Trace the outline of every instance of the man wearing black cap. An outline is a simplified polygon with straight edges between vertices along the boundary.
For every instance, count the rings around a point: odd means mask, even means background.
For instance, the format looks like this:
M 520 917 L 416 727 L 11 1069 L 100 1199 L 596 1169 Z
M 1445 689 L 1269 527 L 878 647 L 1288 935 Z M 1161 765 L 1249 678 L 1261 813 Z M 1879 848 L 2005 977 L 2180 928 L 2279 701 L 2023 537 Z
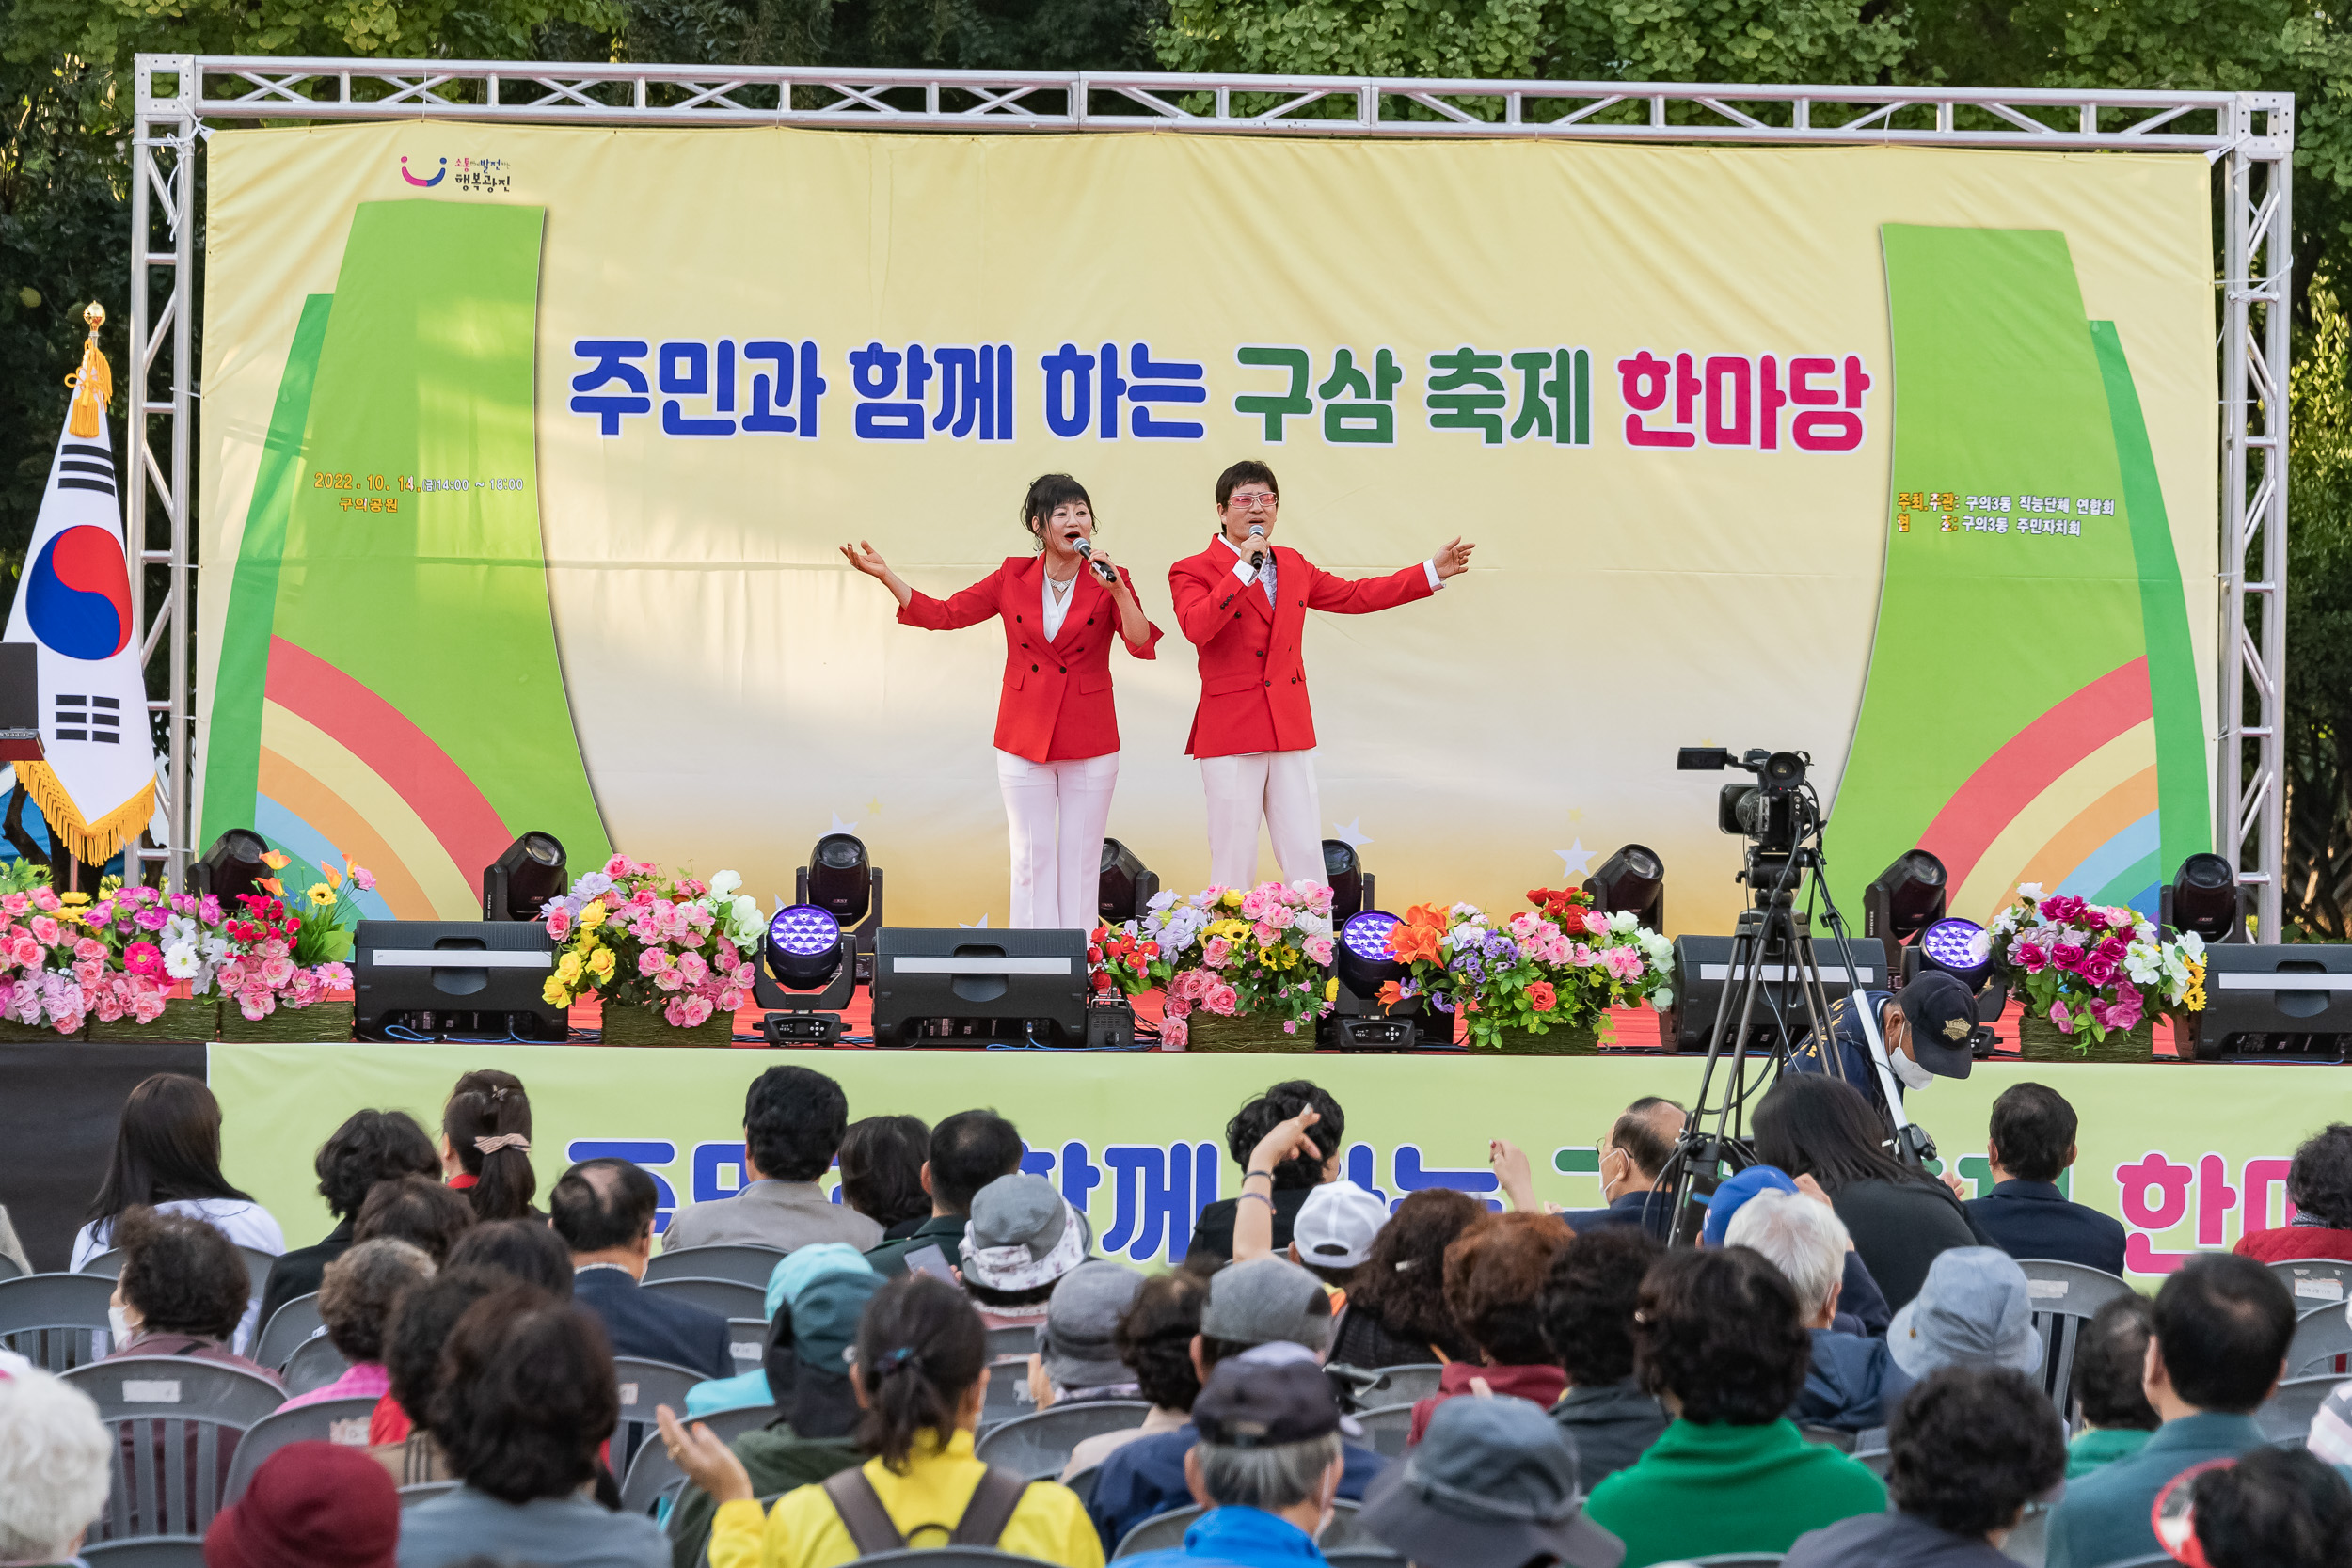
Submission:
M 1811 1032 L 1795 1046 L 1789 1066 L 1796 1071 L 1841 1075 L 1884 1114 L 1892 1113 L 1868 1038 L 1867 1019 L 1875 1017 L 1899 1099 L 1903 1089 L 1926 1089 L 1936 1076 L 1965 1079 L 1973 1065 L 1971 1043 L 1977 1025 L 1976 1000 L 1965 984 L 1948 974 L 1928 970 L 1913 980 L 1899 993 L 1867 990 L 1836 999 L 1831 1006 L 1826 1026 L 1834 1057 Z

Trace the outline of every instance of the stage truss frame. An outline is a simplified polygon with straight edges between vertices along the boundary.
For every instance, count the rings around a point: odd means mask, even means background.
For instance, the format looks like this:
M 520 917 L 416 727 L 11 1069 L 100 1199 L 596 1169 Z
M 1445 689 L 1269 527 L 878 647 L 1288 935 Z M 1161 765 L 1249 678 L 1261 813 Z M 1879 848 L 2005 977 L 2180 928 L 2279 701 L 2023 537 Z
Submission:
M 866 130 L 1501 138 L 1819 146 L 1905 145 L 2200 154 L 2220 165 L 2220 562 L 2214 840 L 2252 896 L 2264 935 L 2280 931 L 2284 849 L 2283 693 L 2294 98 L 2282 93 L 1725 85 L 1058 72 L 997 72 L 143 55 L 136 56 L 127 396 L 128 529 L 141 564 L 167 567 L 167 591 L 150 615 L 142 570 L 131 575 L 144 657 L 169 658 L 169 750 L 166 846 L 141 851 L 181 886 L 192 852 L 189 779 L 194 736 L 191 471 L 195 153 L 211 122 L 335 122 L 411 119 L 583 126 L 804 126 Z

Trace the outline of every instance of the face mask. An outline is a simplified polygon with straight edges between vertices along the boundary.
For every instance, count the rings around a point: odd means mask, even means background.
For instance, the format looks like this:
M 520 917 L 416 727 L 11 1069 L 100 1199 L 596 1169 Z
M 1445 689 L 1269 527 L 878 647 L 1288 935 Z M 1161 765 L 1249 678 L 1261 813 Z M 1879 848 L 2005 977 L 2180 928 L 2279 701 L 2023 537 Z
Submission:
M 136 1326 L 129 1320 L 126 1309 L 121 1306 L 110 1304 L 107 1309 L 110 1332 L 114 1345 L 119 1348 L 127 1342 L 136 1331 Z
M 1910 1090 L 1924 1090 L 1931 1085 L 1933 1075 L 1902 1052 L 1890 1051 L 1888 1054 L 1889 1066 L 1900 1084 Z

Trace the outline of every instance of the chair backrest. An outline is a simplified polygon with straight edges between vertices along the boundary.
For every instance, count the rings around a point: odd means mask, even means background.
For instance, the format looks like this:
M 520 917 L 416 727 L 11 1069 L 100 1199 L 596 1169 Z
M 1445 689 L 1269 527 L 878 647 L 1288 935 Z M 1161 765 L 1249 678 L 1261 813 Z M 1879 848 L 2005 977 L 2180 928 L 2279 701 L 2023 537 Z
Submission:
M 1368 1370 L 1370 1374 L 1381 1380 L 1358 1394 L 1359 1403 L 1373 1407 L 1413 1402 L 1438 1394 L 1443 1367 L 1433 1364 L 1401 1364 Z
M 729 1280 L 752 1286 L 763 1294 L 776 1264 L 787 1256 L 782 1250 L 749 1244 L 714 1244 L 664 1251 L 655 1255 L 648 1261 L 643 1283 L 651 1284 L 674 1278 L 709 1278 Z
M 1334 1497 L 1330 1516 L 1316 1539 L 1319 1548 L 1346 1550 L 1368 1549 L 1384 1552 L 1388 1550 L 1359 1523 L 1359 1504 L 1353 1500 Z
M 1800 1435 L 1808 1443 L 1833 1448 L 1842 1452 L 1851 1453 L 1855 1446 L 1855 1433 L 1820 1424 L 1805 1423 L 1799 1426 Z
M 664 1444 L 647 1441 L 640 1445 L 620 1485 L 622 1513 L 651 1513 L 662 1496 L 675 1496 L 684 1483 L 683 1473 L 670 1457 Z M 775 1420 L 780 1413 L 772 1403 L 715 1412 L 696 1419 L 698 1424 L 707 1425 L 721 1441 L 729 1445 L 743 1433 L 765 1427 Z
M 1323 1557 L 1329 1568 L 1391 1568 L 1405 1560 L 1400 1555 L 1374 1544 L 1324 1550 Z
M 312 1392 L 332 1384 L 350 1369 L 348 1360 L 325 1336 L 304 1340 L 286 1362 L 282 1375 L 288 1397 Z
M 56 1373 L 100 1359 L 112 1348 L 107 1311 L 115 1285 L 111 1279 L 83 1275 L 39 1274 L 0 1280 L 0 1344 Z
M 81 1555 L 94 1568 L 204 1568 L 203 1543 L 197 1538 L 159 1537 L 98 1544 L 85 1546 Z
M 187 1356 L 129 1354 L 72 1369 L 62 1378 L 95 1401 L 103 1418 L 110 1420 L 133 1417 L 185 1416 L 209 1418 L 246 1429 L 275 1412 L 288 1396 L 277 1383 L 241 1368 Z
M 1038 1324 L 1018 1324 L 1005 1327 L 987 1329 L 988 1352 L 992 1358 L 1018 1357 L 1023 1360 L 1039 1350 Z
M 1104 1400 L 1062 1403 L 1006 1421 L 981 1435 L 975 1447 L 975 1457 L 1035 1479 L 1057 1478 L 1076 1445 L 1088 1437 L 1138 1427 L 1153 1407 L 1147 1401 Z
M 249 1358 L 263 1366 L 282 1370 L 298 1348 L 324 1329 L 315 1291 L 285 1302 L 272 1315 L 258 1336 Z
M 738 1375 L 762 1370 L 764 1364 L 764 1345 L 769 1324 L 758 1319 L 732 1318 L 729 1322 L 729 1351 Z
M 87 1538 L 93 1542 L 152 1537 L 203 1537 L 218 1511 L 229 1468 L 243 1432 L 243 1425 L 199 1416 L 149 1414 L 106 1421 L 111 1434 L 108 1497 Z
M 26 1271 L 20 1267 L 12 1258 L 0 1254 L 0 1280 L 24 1276 Z
M 2329 1371 L 2316 1375 L 2295 1378 L 2280 1384 L 2268 1400 L 2253 1413 L 2266 1441 L 2301 1440 L 2307 1436 L 2315 1412 L 2332 1391 L 2346 1380 L 2339 1374 Z
M 1355 1418 L 1363 1430 L 1363 1441 L 1386 1459 L 1395 1459 L 1404 1453 L 1411 1424 L 1413 1407 L 1410 1403 L 1377 1407 L 1359 1413 Z
M 2352 1261 L 2329 1259 L 2296 1259 L 2273 1261 L 2265 1266 L 2288 1287 L 2298 1314 L 2313 1307 L 2328 1305 L 2343 1306 L 2352 1295 Z
M 123 1261 L 123 1254 L 120 1248 L 107 1248 L 97 1253 L 87 1259 L 77 1273 L 99 1275 L 111 1279 L 119 1279 Z
M 646 1279 L 642 1288 L 662 1293 L 667 1299 L 684 1301 L 729 1320 L 739 1318 L 756 1319 L 765 1323 L 765 1289 L 728 1278 L 694 1276 L 673 1276 L 660 1280 Z
M 625 1477 L 639 1449 L 655 1431 L 657 1407 L 664 1404 L 682 1415 L 688 1388 L 709 1380 L 704 1372 L 674 1364 L 630 1357 L 616 1357 L 614 1363 L 619 1400 L 619 1423 L 611 1444 L 610 1462 L 613 1474 Z
M 2333 1369 L 2334 1358 L 2352 1352 L 2352 1323 L 2345 1309 L 2320 1309 L 2306 1314 L 2297 1322 L 2286 1356 L 2286 1376 L 2296 1380 Z
M 1038 1408 L 1029 1387 L 1025 1352 L 1020 1358 L 998 1355 L 989 1365 L 990 1375 L 977 1430 L 984 1433 L 1012 1420 L 1034 1414 Z
M 1883 1480 L 1891 1468 L 1891 1453 L 1886 1427 L 1874 1427 L 1856 1433 L 1851 1456 Z
M 933 1548 L 913 1548 L 876 1554 L 854 1560 L 856 1564 L 893 1568 L 1035 1568 L 1040 1560 L 991 1548 L 959 1545 L 949 1545 Z
M 252 1426 L 241 1438 L 225 1484 L 224 1503 L 233 1503 L 242 1496 L 262 1462 L 284 1446 L 299 1441 L 324 1441 L 345 1447 L 367 1447 L 371 1418 L 378 1402 L 373 1395 L 319 1402 L 297 1409 L 278 1411 Z
M 1112 1555 L 1114 1560 L 1148 1552 L 1180 1547 L 1191 1524 L 1207 1511 L 1200 1505 L 1192 1505 L 1153 1515 L 1133 1526 L 1119 1542 Z
M 2005 1556 L 2027 1568 L 2046 1568 L 2047 1530 L 2050 1510 L 2048 1505 L 2034 1504 L 2028 1506 L 2022 1519 L 2010 1531 L 2002 1547 Z
M 1101 1465 L 1089 1466 L 1073 1474 L 1061 1483 L 1077 1497 L 1082 1503 L 1090 1505 L 1100 1475 Z
M 2133 1287 L 2121 1277 L 2072 1262 L 2047 1259 L 2020 1259 L 2020 1266 L 2026 1276 L 2033 1325 L 2044 1346 L 2040 1379 L 2061 1417 L 2072 1418 L 2071 1391 L 2073 1366 L 2081 1333 L 2089 1321 L 2106 1302 L 2133 1293 Z
M 463 1482 L 454 1480 L 449 1481 L 415 1483 L 398 1488 L 398 1500 L 403 1509 L 443 1496 L 458 1488 Z
M 278 1259 L 275 1255 L 240 1245 L 237 1249 L 246 1268 L 250 1284 L 250 1299 L 259 1301 L 263 1295 L 270 1272 Z M 79 1273 L 103 1275 L 109 1279 L 119 1279 L 123 1262 L 123 1254 L 120 1248 L 106 1248 L 85 1262 Z
M 1774 1568 L 1785 1560 L 1784 1554 L 1772 1552 L 1733 1552 L 1705 1556 L 1684 1560 L 1694 1568 Z

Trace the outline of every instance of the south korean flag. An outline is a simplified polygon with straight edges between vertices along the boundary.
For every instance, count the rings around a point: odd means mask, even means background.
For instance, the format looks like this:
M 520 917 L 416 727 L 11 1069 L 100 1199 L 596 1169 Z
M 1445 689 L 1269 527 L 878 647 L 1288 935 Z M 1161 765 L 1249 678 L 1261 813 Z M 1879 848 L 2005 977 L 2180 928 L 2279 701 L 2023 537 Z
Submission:
M 44 762 L 19 764 L 17 776 L 49 823 L 53 837 L 87 863 L 103 864 L 147 826 L 154 813 L 155 766 L 122 531 L 119 486 L 104 410 L 77 398 L 56 449 L 5 639 L 37 643 Z M 75 435 L 72 426 L 94 424 L 93 435 Z

